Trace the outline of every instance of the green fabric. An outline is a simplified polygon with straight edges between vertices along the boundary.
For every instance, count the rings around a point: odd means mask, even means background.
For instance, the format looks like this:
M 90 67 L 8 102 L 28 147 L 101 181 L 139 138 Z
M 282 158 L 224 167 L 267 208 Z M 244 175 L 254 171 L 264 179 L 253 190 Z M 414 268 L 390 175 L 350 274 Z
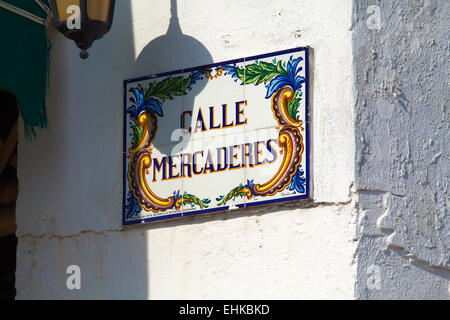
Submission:
M 25 124 L 25 133 L 28 138 L 35 137 L 36 133 L 35 128 L 47 128 L 47 122 L 45 98 L 47 90 L 48 60 L 49 45 L 47 40 L 45 26 L 32 21 L 0 7 L 0 40 L 2 44 L 0 52 L 0 89 L 7 91 L 15 95 L 17 99 L 20 112 Z M 2 0 L 13 5 L 45 19 L 47 14 L 32 0 Z

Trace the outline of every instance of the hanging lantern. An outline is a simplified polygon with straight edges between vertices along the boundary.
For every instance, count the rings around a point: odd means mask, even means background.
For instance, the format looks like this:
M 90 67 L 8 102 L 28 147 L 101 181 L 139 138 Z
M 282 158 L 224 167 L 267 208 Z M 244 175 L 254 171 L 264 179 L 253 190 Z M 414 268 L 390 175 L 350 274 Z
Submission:
M 80 57 L 85 60 L 89 55 L 87 51 L 95 40 L 102 38 L 109 30 L 112 24 L 114 10 L 115 0 L 51 0 L 53 14 L 56 27 L 65 37 L 75 41 L 76 45 L 81 49 Z

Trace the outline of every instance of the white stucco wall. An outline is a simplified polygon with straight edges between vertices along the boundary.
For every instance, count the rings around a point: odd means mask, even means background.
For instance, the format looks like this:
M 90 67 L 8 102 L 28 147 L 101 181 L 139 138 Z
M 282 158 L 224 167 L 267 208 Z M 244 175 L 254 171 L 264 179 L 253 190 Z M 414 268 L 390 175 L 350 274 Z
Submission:
M 351 1 L 280 1 L 185 1 L 178 1 L 178 16 L 183 35 L 173 30 L 166 35 L 170 19 L 170 1 L 117 1 L 113 27 L 105 38 L 94 43 L 87 61 L 80 60 L 74 43 L 65 39 L 51 27 L 48 31 L 52 43 L 48 113 L 50 129 L 39 132 L 37 139 L 28 144 L 20 130 L 18 172 L 20 189 L 17 205 L 18 245 L 16 283 L 18 299 L 41 298 L 249 298 L 336 298 L 353 299 L 356 267 L 353 260 L 355 227 L 351 187 L 354 177 L 354 145 L 351 30 Z M 312 47 L 311 68 L 311 171 L 314 200 L 188 218 L 125 228 L 121 227 L 122 193 L 122 155 L 123 79 L 307 45 Z M 82 290 L 66 289 L 66 267 L 73 264 L 81 267 Z
M 367 8 L 375 2 L 369 0 L 357 0 L 354 7 L 353 40 L 357 102 L 355 106 L 356 160 L 355 185 L 358 224 L 357 231 L 358 245 L 356 256 L 358 266 L 355 297 L 361 299 L 450 299 L 450 212 L 448 208 L 449 172 L 449 78 L 449 68 L 450 54 L 448 44 L 450 29 L 448 22 L 450 2 L 445 0 L 411 0 L 405 1 L 385 0 L 376 2 L 380 24 L 378 29 L 369 29 L 367 23 L 368 15 Z M 375 267 L 378 272 L 378 285 L 373 285 Z

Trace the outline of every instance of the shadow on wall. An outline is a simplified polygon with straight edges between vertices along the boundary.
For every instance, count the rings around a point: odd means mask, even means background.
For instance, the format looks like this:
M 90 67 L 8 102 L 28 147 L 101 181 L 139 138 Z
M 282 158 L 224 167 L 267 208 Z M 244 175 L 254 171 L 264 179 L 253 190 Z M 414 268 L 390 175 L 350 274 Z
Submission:
M 183 33 L 179 24 L 176 0 L 171 0 L 171 15 L 170 22 L 167 33 L 152 40 L 143 48 L 136 60 L 130 72 L 131 76 L 135 78 L 194 67 L 213 63 L 212 56 L 204 45 L 194 38 Z M 196 85 L 194 90 L 190 91 L 188 95 L 184 95 L 182 100 L 183 107 L 192 110 L 194 103 L 195 96 L 202 91 L 207 82 L 205 81 L 199 81 Z M 169 125 L 173 125 L 173 128 L 166 128 L 167 132 L 172 132 L 180 127 L 180 121 L 164 121 Z M 148 225 L 139 229 L 134 228 L 137 234 L 144 234 L 141 230 L 149 230 L 152 226 Z M 172 147 L 161 147 L 160 150 L 163 154 L 170 154 Z M 143 264 L 147 265 L 148 257 L 149 251 L 147 250 L 146 254 L 142 257 L 147 260 Z M 170 110 L 163 110 L 166 116 L 170 113 Z M 151 297 L 151 288 L 148 288 L 148 297 Z M 167 141 L 171 137 L 161 137 Z M 150 268 L 147 269 L 147 276 L 149 277 Z M 183 224 L 183 221 L 177 221 L 178 224 Z M 163 120 L 158 117 L 158 121 Z
M 17 299 L 109 299 L 113 298 L 130 299 L 146 299 L 151 295 L 148 247 L 146 230 L 151 229 L 150 225 L 120 231 L 122 207 L 123 165 L 121 158 L 113 155 L 122 155 L 123 130 L 123 109 L 114 106 L 122 106 L 123 96 L 122 81 L 129 78 L 212 63 L 212 57 L 204 45 L 194 38 L 183 34 L 178 21 L 176 0 L 171 0 L 171 20 L 167 33 L 149 42 L 135 60 L 133 20 L 130 1 L 117 1 L 111 30 L 104 38 L 95 42 L 90 50 L 90 57 L 86 61 L 79 58 L 79 51 L 73 42 L 64 38 L 52 25 L 46 30 L 52 43 L 48 97 L 47 95 L 49 130 L 42 132 L 32 144 L 19 144 L 21 158 L 33 160 L 19 162 L 19 181 L 22 181 L 17 211 L 18 223 L 18 249 L 16 279 Z M 66 284 L 71 275 L 66 272 L 71 265 L 79 266 L 81 273 L 81 290 L 69 290 Z M 195 91 L 185 97 L 184 104 L 193 106 L 195 95 L 203 89 L 200 84 L 195 86 Z M 27 234 L 49 234 L 49 238 L 30 239 Z
M 179 23 L 177 9 L 177 0 L 171 0 L 171 15 L 170 22 L 167 33 L 152 40 L 146 45 L 140 53 L 131 69 L 131 73 L 132 77 L 140 77 L 164 72 L 168 72 L 213 63 L 211 55 L 204 45 L 194 38 L 183 33 Z M 183 96 L 183 104 L 192 110 L 195 96 L 203 89 L 207 82 L 201 82 L 196 85 L 195 90 L 190 92 L 190 94 Z M 149 259 L 148 251 L 142 257 L 144 261 L 139 262 L 148 267 L 146 272 L 148 279 L 150 270 L 147 265 Z M 147 230 L 152 226 L 148 225 L 146 227 L 136 229 L 130 233 L 143 234 L 142 230 Z M 172 131 L 179 128 L 179 121 L 171 122 L 175 127 L 168 129 Z M 170 154 L 170 148 L 164 149 L 160 152 Z M 151 297 L 151 288 L 148 288 L 147 297 Z M 164 113 L 169 113 L 169 110 L 164 110 Z
M 177 9 L 177 0 L 171 0 L 171 14 L 170 23 L 166 34 L 155 39 L 148 43 L 140 53 L 132 69 L 132 73 L 133 77 L 139 77 L 174 71 L 213 63 L 212 58 L 209 52 L 203 44 L 194 38 L 183 33 L 179 24 Z M 166 133 L 171 134 L 180 127 L 179 114 L 170 114 L 170 110 L 165 110 L 163 105 L 164 118 L 158 117 L 159 126 L 164 120 L 164 136 L 161 132 L 154 137 L 153 144 L 158 145 L 166 144 L 169 138 Z M 183 110 L 193 110 L 195 97 L 201 92 L 207 83 L 207 81 L 198 81 L 192 90 L 182 98 Z M 169 156 L 172 150 L 172 146 L 161 147 L 159 151 Z M 188 142 L 189 136 L 184 136 L 184 143 Z M 167 121 L 170 116 L 171 120 Z M 166 126 L 174 126 L 169 128 Z
M 150 71 L 153 74 L 161 72 L 165 72 L 212 63 L 212 58 L 209 52 L 203 44 L 194 38 L 183 33 L 179 24 L 177 9 L 177 0 L 171 0 L 171 17 L 169 26 L 166 34 L 153 40 L 146 45 L 139 55 L 133 68 L 132 74 L 137 77 L 144 76 Z
M 19 142 L 18 176 L 21 187 L 16 209 L 18 230 L 18 241 L 16 279 L 17 299 L 94 299 L 129 298 L 144 299 L 148 297 L 147 241 L 144 233 L 133 230 L 123 232 L 109 231 L 121 228 L 122 196 L 122 142 L 123 137 L 122 124 L 123 81 L 135 62 L 131 1 L 116 1 L 113 25 L 109 33 L 92 45 L 89 59 L 81 60 L 74 42 L 64 38 L 51 23 L 46 31 L 51 42 L 49 85 L 47 99 L 49 127 L 47 131 L 41 131 L 34 143 Z M 70 279 L 76 280 L 67 271 L 70 265 L 77 265 L 81 272 L 81 289 L 69 288 Z M 36 238 L 28 234 L 49 235 Z

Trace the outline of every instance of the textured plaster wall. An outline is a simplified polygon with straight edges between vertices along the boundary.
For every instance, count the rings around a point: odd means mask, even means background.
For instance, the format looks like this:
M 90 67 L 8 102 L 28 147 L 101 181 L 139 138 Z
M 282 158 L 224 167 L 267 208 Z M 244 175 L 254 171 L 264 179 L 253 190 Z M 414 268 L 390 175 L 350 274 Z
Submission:
M 277 1 L 260 0 L 256 1 L 178 1 L 179 28 L 170 24 L 170 1 L 116 1 L 116 12 L 112 29 L 104 39 L 95 42 L 88 60 L 82 62 L 73 43 L 65 39 L 51 27 L 48 31 L 52 44 L 48 106 L 49 130 L 40 132 L 36 140 L 29 144 L 20 131 L 18 172 L 20 191 L 17 204 L 18 265 L 16 275 L 17 298 L 325 298 L 353 299 L 356 267 L 354 260 L 355 241 L 354 204 L 355 194 L 349 189 L 354 180 L 355 162 L 352 75 L 351 1 Z M 305 45 L 312 46 L 311 73 L 311 125 L 313 200 L 196 217 L 147 225 L 121 228 L 122 191 L 122 81 L 127 78 L 296 47 Z M 81 268 L 81 290 L 68 290 L 66 268 L 73 263 Z
M 171 222 L 152 227 L 144 226 L 130 230 L 113 230 L 96 233 L 90 231 L 67 237 L 51 236 L 21 236 L 19 241 L 18 298 L 99 299 L 188 299 L 351 299 L 353 295 L 354 274 L 352 242 L 355 227 L 349 205 L 334 205 L 299 210 L 294 206 L 245 214 L 239 213 L 224 216 L 216 215 L 208 219 L 194 219 L 187 223 Z M 78 264 L 81 270 L 81 290 L 67 290 L 65 269 L 68 264 Z
M 356 298 L 371 299 L 449 299 L 450 259 L 450 217 L 448 209 L 449 119 L 449 24 L 450 2 L 445 0 L 384 1 L 355 1 L 353 15 L 353 47 L 356 88 L 355 126 L 356 138 L 356 181 L 355 185 L 358 231 Z M 372 24 L 366 20 L 376 18 L 375 11 L 366 11 L 369 5 L 377 5 L 381 23 L 379 29 L 369 28 Z

